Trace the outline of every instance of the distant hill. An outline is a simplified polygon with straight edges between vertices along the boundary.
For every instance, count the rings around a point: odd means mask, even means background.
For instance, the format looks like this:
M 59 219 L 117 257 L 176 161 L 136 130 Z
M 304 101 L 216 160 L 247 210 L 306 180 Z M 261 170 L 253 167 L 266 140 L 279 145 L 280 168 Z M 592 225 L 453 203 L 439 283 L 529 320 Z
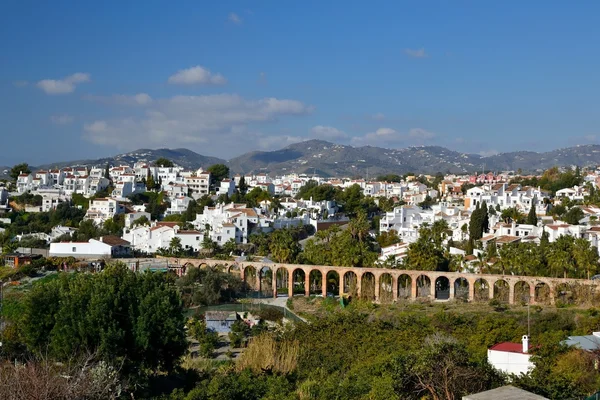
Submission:
M 320 176 L 350 176 L 375 177 L 382 174 L 395 173 L 401 174 L 409 172 L 422 173 L 474 173 L 483 169 L 497 171 L 516 170 L 520 169 L 524 172 L 539 172 L 554 166 L 595 166 L 600 164 L 600 145 L 585 145 L 565 148 L 543 153 L 524 151 L 505 153 L 484 157 L 475 154 L 463 153 L 436 146 L 411 147 L 400 149 L 388 149 L 370 146 L 356 147 L 332 143 L 320 140 L 309 140 L 272 151 L 253 151 L 234 158 L 228 161 L 214 157 L 204 156 L 187 149 L 142 149 L 112 157 L 90 160 L 83 160 L 53 163 L 36 167 L 42 169 L 75 165 L 102 166 L 107 164 L 116 165 L 123 163 L 132 164 L 138 161 L 152 162 L 161 157 L 165 157 L 186 168 L 194 169 L 220 163 L 228 164 L 233 173 L 256 173 L 263 172 L 272 174 L 299 173 L 316 174 Z
M 159 149 L 155 150 L 149 149 L 139 149 L 139 150 L 117 155 L 116 156 L 90 160 L 81 160 L 60 162 L 42 165 L 35 168 L 39 169 L 60 168 L 68 166 L 80 165 L 81 166 L 94 166 L 103 167 L 107 164 L 115 166 L 122 164 L 132 165 L 139 161 L 151 163 L 162 157 L 166 158 L 172 161 L 176 164 L 189 169 L 206 168 L 211 165 L 221 163 L 227 163 L 227 161 L 219 158 L 214 157 L 204 156 L 187 149 Z

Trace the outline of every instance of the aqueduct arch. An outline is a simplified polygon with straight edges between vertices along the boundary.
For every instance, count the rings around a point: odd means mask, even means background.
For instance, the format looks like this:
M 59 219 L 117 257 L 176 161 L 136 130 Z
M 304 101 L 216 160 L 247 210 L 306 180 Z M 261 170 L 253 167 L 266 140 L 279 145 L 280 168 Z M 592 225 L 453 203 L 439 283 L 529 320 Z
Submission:
M 178 269 L 180 273 L 186 273 L 191 267 L 224 266 L 224 271 L 238 275 L 252 291 L 267 290 L 272 296 L 290 294 L 303 295 L 336 296 L 353 293 L 357 295 L 365 288 L 364 296 L 373 298 L 377 301 L 388 301 L 391 291 L 391 301 L 420 298 L 437 299 L 442 300 L 444 296 L 451 300 L 459 298 L 471 301 L 487 301 L 494 298 L 511 303 L 527 303 L 552 304 L 558 300 L 568 303 L 586 300 L 597 293 L 600 282 L 581 279 L 570 279 L 539 277 L 513 276 L 427 271 L 412 271 L 377 268 L 349 268 L 345 267 L 263 263 L 259 262 L 226 262 L 219 260 L 203 259 L 165 258 L 169 268 Z M 369 289 L 374 283 L 374 293 L 369 293 Z M 294 280 L 294 272 L 298 276 Z

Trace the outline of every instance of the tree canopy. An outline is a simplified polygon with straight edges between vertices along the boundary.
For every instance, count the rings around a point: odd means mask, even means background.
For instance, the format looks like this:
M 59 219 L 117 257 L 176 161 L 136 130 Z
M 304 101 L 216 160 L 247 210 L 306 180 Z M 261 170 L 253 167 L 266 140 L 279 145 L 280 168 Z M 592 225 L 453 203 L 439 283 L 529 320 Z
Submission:
M 174 163 L 170 160 L 164 157 L 160 157 L 155 161 L 155 165 L 161 167 L 165 167 L 169 168 L 174 166 Z
M 21 173 L 26 174 L 30 174 L 31 172 L 29 165 L 26 163 L 21 163 L 12 167 L 10 171 L 10 176 L 14 182 L 15 181 L 16 181 L 18 177 Z
M 187 347 L 185 337 L 182 304 L 178 293 L 172 285 L 167 275 L 152 273 L 139 274 L 129 271 L 125 266 L 117 264 L 109 266 L 100 274 L 61 274 L 60 278 L 34 287 L 25 300 L 23 316 L 19 324 L 25 343 L 30 351 L 41 354 L 47 352 L 58 360 L 67 360 L 75 354 L 86 352 L 97 354 L 99 358 L 113 365 L 122 364 L 125 371 L 133 374 L 138 368 L 172 370 Z

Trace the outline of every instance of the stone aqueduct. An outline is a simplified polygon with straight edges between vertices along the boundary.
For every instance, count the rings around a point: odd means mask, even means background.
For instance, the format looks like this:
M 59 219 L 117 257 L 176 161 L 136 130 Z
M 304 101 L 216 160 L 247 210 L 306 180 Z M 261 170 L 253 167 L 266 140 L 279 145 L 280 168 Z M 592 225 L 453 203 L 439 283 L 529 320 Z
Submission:
M 189 267 L 220 266 L 229 273 L 238 274 L 251 288 L 264 292 L 266 288 L 275 297 L 287 288 L 287 296 L 319 294 L 325 296 L 335 290 L 335 295 L 346 295 L 352 292 L 361 297 L 368 297 L 377 302 L 384 300 L 395 301 L 402 299 L 453 299 L 460 298 L 468 302 L 498 298 L 499 293 L 508 304 L 523 303 L 541 303 L 554 304 L 559 296 L 572 291 L 576 287 L 588 289 L 588 294 L 600 293 L 600 282 L 588 280 L 506 275 L 478 274 L 448 272 L 404 270 L 376 268 L 356 268 L 294 264 L 251 262 L 240 262 L 206 259 L 166 258 L 171 269 L 183 276 Z M 375 290 L 368 295 L 363 296 L 367 283 Z M 271 284 L 264 285 L 265 278 Z M 299 294 L 298 287 L 302 290 Z

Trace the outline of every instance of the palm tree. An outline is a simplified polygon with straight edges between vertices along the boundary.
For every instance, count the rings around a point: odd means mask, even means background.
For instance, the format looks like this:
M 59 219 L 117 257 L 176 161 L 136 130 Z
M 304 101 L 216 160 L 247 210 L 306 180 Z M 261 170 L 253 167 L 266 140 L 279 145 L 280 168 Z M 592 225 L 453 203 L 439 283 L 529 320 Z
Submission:
M 572 253 L 572 249 L 574 240 L 573 236 L 563 235 L 550 245 L 550 250 L 548 256 L 548 265 L 555 276 L 558 276 L 562 272 L 565 279 L 568 275 L 574 269 Z
M 596 248 L 591 246 L 590 242 L 583 238 L 577 238 L 574 242 L 572 248 L 572 253 L 579 271 L 585 271 L 587 279 L 590 279 L 590 270 L 598 264 L 598 253 Z

